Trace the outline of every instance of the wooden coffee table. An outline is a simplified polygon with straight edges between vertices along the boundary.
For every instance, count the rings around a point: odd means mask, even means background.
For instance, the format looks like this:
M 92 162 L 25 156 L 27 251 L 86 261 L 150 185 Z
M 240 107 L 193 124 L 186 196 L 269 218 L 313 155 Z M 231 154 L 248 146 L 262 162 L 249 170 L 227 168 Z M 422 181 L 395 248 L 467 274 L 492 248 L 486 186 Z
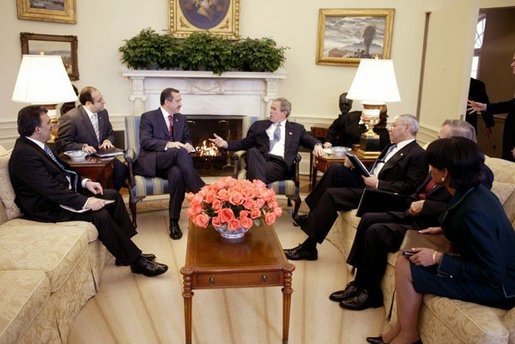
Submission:
M 264 226 L 252 228 L 241 242 L 231 242 L 224 239 L 212 228 L 200 228 L 190 223 L 188 236 L 185 265 L 180 271 L 183 276 L 183 289 L 185 324 L 186 343 L 191 344 L 192 316 L 192 305 L 193 289 L 208 289 L 282 286 L 283 300 L 283 332 L 282 343 L 288 343 L 289 322 L 292 288 L 292 276 L 295 266 L 289 263 L 285 256 L 281 245 L 273 227 L 269 226 Z
M 114 158 L 110 158 L 102 159 L 96 156 L 88 156 L 85 160 L 81 161 L 72 161 L 69 157 L 64 154 L 63 153 L 60 157 L 68 163 L 72 168 L 80 173 L 82 177 L 91 179 L 92 181 L 99 182 L 104 189 L 109 188 L 113 188 L 113 162 Z

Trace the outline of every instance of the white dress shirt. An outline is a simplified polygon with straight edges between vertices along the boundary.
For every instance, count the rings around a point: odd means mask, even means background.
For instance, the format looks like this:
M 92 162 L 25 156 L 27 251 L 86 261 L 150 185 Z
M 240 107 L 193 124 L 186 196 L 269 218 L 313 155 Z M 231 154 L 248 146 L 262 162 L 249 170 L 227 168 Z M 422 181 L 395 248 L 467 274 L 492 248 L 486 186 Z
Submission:
M 272 148 L 269 153 L 284 158 L 285 142 L 285 136 L 286 128 L 285 130 L 286 119 L 278 123 L 273 123 L 266 131 L 266 132 L 268 136 L 271 141 L 274 139 L 274 132 L 279 124 L 280 124 L 280 140 L 274 144 Z

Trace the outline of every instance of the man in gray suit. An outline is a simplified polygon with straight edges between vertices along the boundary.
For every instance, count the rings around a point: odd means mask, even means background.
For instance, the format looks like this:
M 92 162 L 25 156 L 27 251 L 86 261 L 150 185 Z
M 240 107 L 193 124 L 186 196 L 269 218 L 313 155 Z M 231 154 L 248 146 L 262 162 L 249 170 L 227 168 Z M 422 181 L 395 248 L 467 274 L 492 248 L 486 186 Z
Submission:
M 98 149 L 105 150 L 114 148 L 115 138 L 112 126 L 109 120 L 109 116 L 105 106 L 105 102 L 101 93 L 94 87 L 89 86 L 83 88 L 80 93 L 79 98 L 81 105 L 67 112 L 60 120 L 56 145 L 59 152 L 71 150 L 81 150 L 91 154 L 96 153 Z M 117 159 L 113 159 L 113 183 L 114 189 L 118 190 L 125 185 L 125 180 L 127 176 L 127 167 Z

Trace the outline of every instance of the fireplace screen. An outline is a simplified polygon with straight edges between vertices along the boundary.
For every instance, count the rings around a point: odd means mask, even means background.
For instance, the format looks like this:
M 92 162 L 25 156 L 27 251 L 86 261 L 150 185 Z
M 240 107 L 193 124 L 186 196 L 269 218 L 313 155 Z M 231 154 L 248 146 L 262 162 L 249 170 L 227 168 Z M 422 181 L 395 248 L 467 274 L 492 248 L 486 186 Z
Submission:
M 227 141 L 242 139 L 242 134 L 243 116 L 202 115 L 187 115 L 189 129 L 193 144 L 197 152 L 193 155 L 194 165 L 202 176 L 210 176 L 233 175 L 233 167 L 231 157 L 231 153 L 224 150 L 218 150 L 216 146 L 209 141 L 209 138 L 213 138 L 215 133 Z

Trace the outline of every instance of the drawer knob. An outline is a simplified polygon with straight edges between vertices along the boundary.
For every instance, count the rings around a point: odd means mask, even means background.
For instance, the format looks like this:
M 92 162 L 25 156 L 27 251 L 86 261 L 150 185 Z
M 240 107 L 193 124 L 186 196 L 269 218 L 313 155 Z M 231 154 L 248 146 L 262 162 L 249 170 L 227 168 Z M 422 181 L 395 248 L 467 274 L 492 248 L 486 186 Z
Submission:
M 210 276 L 208 280 L 208 284 L 211 285 L 215 285 L 215 278 L 214 276 Z
M 267 281 L 267 275 L 265 274 L 261 276 L 261 283 L 266 283 Z

